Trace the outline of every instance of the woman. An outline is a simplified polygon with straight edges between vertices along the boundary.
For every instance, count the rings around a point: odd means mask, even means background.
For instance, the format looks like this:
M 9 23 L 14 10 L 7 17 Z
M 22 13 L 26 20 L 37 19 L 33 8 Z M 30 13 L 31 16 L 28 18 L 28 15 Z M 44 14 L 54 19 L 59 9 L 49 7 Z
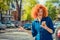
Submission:
M 35 19 L 32 23 L 32 34 L 34 38 L 35 36 L 35 40 L 53 40 L 52 35 L 54 33 L 54 29 L 52 21 L 50 17 L 48 17 L 48 11 L 46 7 L 42 5 L 38 4 L 32 9 L 32 14 L 31 14 L 34 19 Z

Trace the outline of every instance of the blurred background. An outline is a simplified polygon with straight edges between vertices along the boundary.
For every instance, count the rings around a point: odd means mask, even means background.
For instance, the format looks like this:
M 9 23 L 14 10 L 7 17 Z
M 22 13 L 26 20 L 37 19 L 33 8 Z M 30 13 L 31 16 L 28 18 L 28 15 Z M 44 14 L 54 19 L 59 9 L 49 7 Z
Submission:
M 52 35 L 54 40 L 60 40 L 60 0 L 0 0 L 0 40 L 34 40 L 34 39 L 31 34 L 31 24 L 34 19 L 32 18 L 31 17 L 31 13 L 32 7 L 33 7 L 37 4 L 41 4 L 46 6 L 48 9 L 49 16 L 50 16 L 53 22 L 55 30 L 55 33 Z

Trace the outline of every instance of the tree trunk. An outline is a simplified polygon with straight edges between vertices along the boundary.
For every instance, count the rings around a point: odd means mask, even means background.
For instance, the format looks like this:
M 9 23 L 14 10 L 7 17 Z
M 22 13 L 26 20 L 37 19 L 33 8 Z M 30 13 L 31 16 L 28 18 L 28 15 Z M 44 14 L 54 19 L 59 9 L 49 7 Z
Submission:
M 16 0 L 16 2 L 18 13 L 18 21 L 21 21 L 21 10 L 22 4 L 22 0 L 20 0 L 20 6 L 19 8 L 18 0 Z

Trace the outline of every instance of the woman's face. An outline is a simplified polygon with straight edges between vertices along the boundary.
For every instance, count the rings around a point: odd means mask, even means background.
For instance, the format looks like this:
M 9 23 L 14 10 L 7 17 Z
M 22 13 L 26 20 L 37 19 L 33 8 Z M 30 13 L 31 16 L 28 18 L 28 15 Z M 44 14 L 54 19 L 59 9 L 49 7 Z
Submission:
M 40 8 L 38 15 L 38 17 L 42 19 L 43 14 L 43 10 L 41 9 Z

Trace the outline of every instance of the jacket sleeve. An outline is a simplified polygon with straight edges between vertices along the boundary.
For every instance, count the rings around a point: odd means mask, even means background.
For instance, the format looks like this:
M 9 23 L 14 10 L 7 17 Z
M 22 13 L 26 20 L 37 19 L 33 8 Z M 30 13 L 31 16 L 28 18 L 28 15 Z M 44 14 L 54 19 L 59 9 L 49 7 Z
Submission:
M 32 36 L 35 37 L 37 33 L 35 29 L 35 22 L 33 22 L 32 25 Z
M 53 30 L 53 34 L 55 30 L 54 27 L 53 23 L 50 17 L 49 20 L 49 27 Z

